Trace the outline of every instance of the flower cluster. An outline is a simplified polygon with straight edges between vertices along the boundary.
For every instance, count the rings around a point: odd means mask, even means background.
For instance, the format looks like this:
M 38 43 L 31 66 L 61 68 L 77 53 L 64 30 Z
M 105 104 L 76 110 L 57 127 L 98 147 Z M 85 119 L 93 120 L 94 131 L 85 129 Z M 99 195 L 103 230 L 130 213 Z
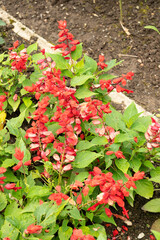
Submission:
M 4 104 L 3 104 L 6 100 L 6 96 L 5 95 L 1 95 L 0 98 L 0 109 L 2 112 L 3 108 Z
M 36 225 L 32 224 L 28 226 L 26 230 L 25 228 L 25 232 L 24 230 L 25 234 L 36 234 L 34 233 L 39 234 L 40 234 L 42 230 L 43 227 L 39 225 Z
M 16 148 L 15 151 L 14 157 L 18 160 L 19 160 L 18 164 L 12 168 L 14 169 L 12 170 L 16 171 L 22 167 L 23 163 L 24 154 L 23 150 L 22 152 L 19 148 Z M 27 161 L 24 163 L 25 166 L 27 166 L 31 165 L 31 160 Z
M 26 70 L 26 63 L 28 59 L 29 55 L 27 54 L 27 50 L 25 49 L 21 50 L 20 53 L 15 52 L 17 51 L 13 51 L 11 50 L 15 49 L 18 47 L 19 43 L 17 40 L 13 45 L 13 47 L 8 50 L 10 50 L 12 51 L 9 54 L 9 59 L 11 60 L 15 60 L 11 62 L 11 67 L 12 65 L 11 69 L 14 70 L 19 70 L 17 71 L 22 72 L 24 70 Z
M 5 186 L 1 185 L 0 186 L 0 191 L 2 191 L 3 193 L 5 187 L 8 191 L 9 190 L 14 189 L 12 190 L 17 191 L 19 189 L 21 189 L 21 187 L 16 187 L 16 184 L 14 183 L 7 183 Z M 2 174 L 6 172 L 8 170 L 6 168 L 2 167 L 0 167 L 0 174 Z M 3 180 L 7 178 L 5 176 L 1 176 L 3 177 L 0 177 L 0 184 L 4 184 L 4 181 Z
M 152 118 L 152 123 L 148 128 L 147 132 L 145 133 L 145 137 L 147 141 L 147 147 L 150 151 L 153 147 L 154 148 L 160 147 L 160 125 L 157 121 L 156 123 L 156 120 Z
M 42 100 L 38 102 L 38 108 L 33 113 L 33 120 L 36 120 L 32 122 L 32 127 L 27 130 L 26 133 L 25 138 L 30 138 L 32 144 L 30 144 L 30 147 L 31 151 L 37 151 L 37 157 L 36 155 L 33 159 L 33 161 L 36 161 L 42 159 L 45 161 L 49 161 L 48 160 L 47 156 L 51 153 L 50 152 L 49 150 L 45 150 L 48 144 L 53 142 L 54 138 L 53 132 L 49 131 L 45 125 L 49 120 L 47 116 L 43 114 L 45 113 L 47 109 L 46 108 L 49 104 L 49 99 L 51 99 L 47 96 L 42 99 Z
M 74 40 L 74 35 L 67 31 L 69 30 L 67 28 L 66 30 L 67 24 L 66 20 L 62 20 L 58 21 L 59 25 L 58 27 L 61 31 L 59 33 L 59 37 L 58 42 L 59 42 L 61 43 L 51 48 L 57 49 L 61 49 L 62 51 L 62 56 L 66 56 L 72 52 L 76 50 L 76 45 L 80 43 L 78 40 Z M 69 58 L 68 56 L 67 58 Z
M 125 197 L 129 196 L 129 192 L 125 189 L 127 188 L 130 189 L 131 187 L 136 188 L 135 184 L 134 182 L 143 178 L 144 176 L 144 172 L 139 172 L 135 173 L 133 177 L 131 177 L 127 174 L 125 174 L 125 175 L 128 180 L 125 184 L 122 180 L 115 181 L 113 178 L 113 174 L 110 172 L 106 173 L 106 174 L 101 171 L 98 167 L 94 167 L 93 173 L 92 171 L 86 181 L 85 179 L 85 183 L 88 187 L 88 185 L 92 187 L 99 186 L 101 192 L 97 197 L 97 203 L 87 209 L 89 210 L 87 211 L 92 210 L 92 211 L 96 210 L 96 207 L 102 204 L 105 206 L 107 204 L 112 206 L 115 202 L 116 203 L 123 209 L 123 214 L 128 218 L 129 218 L 128 214 L 125 208 L 124 197 Z M 106 208 L 105 210 L 106 214 L 110 217 L 112 216 L 112 211 L 111 213 L 110 209 Z M 92 176 L 94 177 L 92 179 L 91 175 Z
M 102 90 L 107 89 L 108 94 L 109 93 L 114 89 L 116 89 L 116 90 L 119 94 L 120 92 L 133 93 L 133 91 L 131 90 L 126 89 L 122 87 L 119 84 L 121 83 L 124 87 L 127 83 L 127 80 L 132 80 L 132 78 L 134 75 L 134 73 L 132 72 L 128 72 L 126 75 L 122 74 L 122 77 L 117 78 L 112 80 L 108 79 L 110 80 L 105 80 L 101 79 L 100 82 L 99 80 L 100 86 Z
M 70 239 L 71 240 L 94 240 L 96 239 L 92 236 L 88 234 L 89 235 L 84 235 L 81 229 L 75 229 L 74 228 L 73 233 Z

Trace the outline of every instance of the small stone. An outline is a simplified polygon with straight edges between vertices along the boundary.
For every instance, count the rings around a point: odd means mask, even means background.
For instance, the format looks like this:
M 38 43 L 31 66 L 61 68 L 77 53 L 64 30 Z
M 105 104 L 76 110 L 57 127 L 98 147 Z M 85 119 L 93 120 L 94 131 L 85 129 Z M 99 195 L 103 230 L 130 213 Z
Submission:
M 137 238 L 140 239 L 142 239 L 145 235 L 143 232 L 139 234 Z

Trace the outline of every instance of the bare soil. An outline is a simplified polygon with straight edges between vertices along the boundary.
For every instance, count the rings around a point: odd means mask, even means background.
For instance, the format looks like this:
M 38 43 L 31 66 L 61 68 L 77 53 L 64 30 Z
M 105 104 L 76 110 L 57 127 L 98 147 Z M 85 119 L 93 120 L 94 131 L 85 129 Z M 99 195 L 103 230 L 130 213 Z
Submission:
M 118 0 L 95 0 L 95 4 L 92 0 L 7 0 L 0 0 L 0 6 L 13 16 L 21 21 L 25 25 L 30 28 L 53 44 L 57 44 L 58 25 L 56 21 L 66 19 L 70 31 L 74 34 L 75 38 L 83 42 L 84 51 L 97 60 L 99 55 L 103 53 L 107 61 L 116 58 L 118 61 L 124 59 L 123 64 L 116 69 L 114 73 L 120 75 L 129 71 L 133 71 L 135 75 L 134 79 L 128 83 L 128 89 L 133 90 L 135 93 L 128 95 L 147 110 L 153 113 L 157 113 L 160 106 L 160 53 L 159 49 L 160 43 L 160 36 L 157 32 L 143 28 L 147 25 L 155 25 L 160 31 L 160 0 L 125 0 L 123 3 L 123 23 L 130 33 L 130 35 L 126 35 L 119 22 L 119 7 Z M 119 234 L 117 240 L 129 240 L 128 235 L 131 240 L 136 240 L 140 233 L 144 233 L 142 240 L 149 240 L 150 228 L 154 221 L 160 217 L 159 214 L 146 213 L 140 209 L 148 200 L 138 197 L 135 202 L 134 208 L 127 206 L 130 212 L 130 218 L 132 225 L 124 235 Z M 4 35 L 6 42 L 5 46 L 1 47 L 2 52 L 12 45 L 13 41 L 19 39 L 22 44 L 24 41 L 11 31 L 12 25 L 4 27 Z M 124 223 L 117 221 L 118 227 L 124 225 Z M 160 197 L 157 193 L 156 197 Z

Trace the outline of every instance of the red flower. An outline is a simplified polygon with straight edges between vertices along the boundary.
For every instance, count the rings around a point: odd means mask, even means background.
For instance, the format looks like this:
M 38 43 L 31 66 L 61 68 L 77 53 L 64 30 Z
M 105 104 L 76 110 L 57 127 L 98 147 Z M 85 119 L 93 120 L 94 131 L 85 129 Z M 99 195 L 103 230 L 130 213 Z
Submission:
M 66 28 L 67 24 L 66 20 L 62 21 L 64 20 L 59 20 L 61 21 L 58 21 L 59 24 L 58 28 L 62 30 Z
M 81 204 L 82 202 L 82 195 L 80 193 L 79 196 L 78 195 L 76 202 L 78 203 L 76 204 Z
M 15 170 L 13 171 L 16 171 L 20 169 L 23 164 L 22 160 L 21 162 L 20 160 L 19 163 L 11 169 Z
M 16 147 L 14 157 L 20 161 L 22 161 L 24 157 L 24 152 L 20 150 L 21 149 Z
M 7 169 L 3 167 L 0 167 L 0 174 L 1 174 L 5 173 Z
M 118 235 L 119 233 L 116 229 L 113 231 L 113 235 L 114 237 Z
M 115 154 L 117 158 L 121 158 L 125 159 L 125 158 L 122 152 L 121 151 L 117 151 L 116 153 L 115 151 Z
M 19 45 L 19 41 L 18 40 L 13 43 L 14 49 L 18 47 Z
M 111 217 L 112 215 L 112 213 L 110 209 L 106 208 L 105 207 L 105 212 L 108 217 Z
M 35 233 L 40 234 L 42 230 L 43 227 L 39 225 L 37 225 L 31 224 L 31 225 L 26 228 L 28 229 L 25 229 L 25 233 L 28 234 L 34 234 Z

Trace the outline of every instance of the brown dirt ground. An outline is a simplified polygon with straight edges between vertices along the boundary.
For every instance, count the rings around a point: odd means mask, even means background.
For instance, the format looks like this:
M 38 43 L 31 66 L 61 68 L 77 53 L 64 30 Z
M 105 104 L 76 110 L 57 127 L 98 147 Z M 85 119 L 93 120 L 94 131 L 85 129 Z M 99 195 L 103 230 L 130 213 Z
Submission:
M 133 70 L 135 74 L 133 81 L 128 83 L 128 88 L 135 91 L 130 96 L 139 104 L 149 111 L 155 113 L 160 106 L 160 94 L 159 92 L 160 82 L 159 78 L 160 74 L 160 54 L 159 50 L 160 40 L 160 35 L 152 30 L 144 29 L 145 25 L 153 25 L 160 29 L 160 0 L 127 0 L 123 2 L 123 11 L 124 25 L 132 35 L 127 36 L 124 32 L 119 23 L 119 9 L 118 0 L 95 0 L 95 5 L 92 0 L 36 0 L 0 0 L 0 6 L 27 26 L 46 39 L 53 44 L 57 43 L 58 35 L 57 20 L 66 19 L 70 30 L 75 36 L 75 38 L 83 42 L 84 51 L 97 60 L 99 54 L 103 53 L 107 60 L 115 58 L 119 60 L 125 59 L 122 65 L 113 71 L 116 74 L 126 73 Z M 133 225 L 129 227 L 129 231 L 124 235 L 119 234 L 117 240 L 128 240 L 127 235 L 132 240 L 136 240 L 138 235 L 143 232 L 146 235 L 141 240 L 149 240 L 150 228 L 154 221 L 158 218 L 160 214 L 154 214 L 141 211 L 141 208 L 148 200 L 138 197 L 135 202 L 134 208 L 127 206 L 130 211 L 130 219 Z M 11 26 L 5 28 L 6 33 L 6 46 L 3 47 L 3 50 L 10 45 L 11 40 L 15 41 L 18 37 L 10 30 Z M 119 227 L 125 224 L 117 221 Z M 22 44 L 22 39 L 18 38 Z M 9 41 L 7 37 L 10 37 Z

